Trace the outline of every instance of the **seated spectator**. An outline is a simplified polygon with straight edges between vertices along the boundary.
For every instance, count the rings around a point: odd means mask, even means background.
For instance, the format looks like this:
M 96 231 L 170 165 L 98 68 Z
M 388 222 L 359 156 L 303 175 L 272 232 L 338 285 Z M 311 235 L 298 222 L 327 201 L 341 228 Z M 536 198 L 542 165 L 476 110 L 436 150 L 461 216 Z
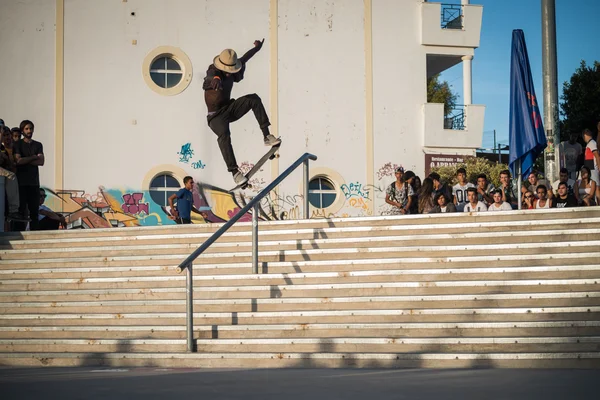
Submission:
M 57 230 L 61 226 L 66 229 L 67 225 L 66 221 L 63 215 L 58 214 L 52 211 L 52 210 L 43 204 L 46 198 L 46 193 L 44 189 L 40 188 L 40 204 L 38 213 L 39 230 Z
M 455 205 L 451 202 L 449 197 L 442 193 L 437 193 L 434 198 L 434 203 L 436 204 L 430 213 L 451 213 L 457 211 Z
M 535 199 L 536 201 L 535 195 L 529 190 L 525 193 L 522 205 L 522 209 L 534 209 L 535 207 Z
M 492 196 L 494 201 L 488 208 L 488 211 L 512 211 L 512 208 L 510 204 L 502 200 L 502 191 L 500 190 L 496 190 L 492 192 Z M 533 197 L 532 193 L 530 197 Z
M 412 203 L 414 199 L 413 181 L 416 175 L 411 171 L 407 171 L 402 175 L 402 179 L 399 183 L 399 174 L 397 169 L 396 176 L 397 180 L 389 186 L 386 192 L 386 203 L 392 205 L 392 214 L 397 215 L 410 214 Z
M 467 189 L 476 187 L 473 184 L 467 181 L 466 176 L 466 172 L 465 168 L 459 168 L 456 175 L 458 182 L 457 184 L 453 186 L 453 201 L 458 211 L 462 212 L 468 200 L 467 197 Z
M 558 189 L 559 183 L 566 183 L 568 192 L 569 195 L 574 195 L 574 190 L 575 180 L 569 178 L 569 171 L 565 168 L 561 168 L 559 175 L 559 179 L 553 183 L 549 193 L 549 198 L 553 198 Z
M 477 189 L 474 187 L 469 187 L 467 190 L 467 196 L 469 201 L 464 207 L 464 212 L 474 212 L 487 211 L 487 207 L 482 201 L 478 201 L 477 194 Z
M 545 185 L 541 184 L 536 187 L 537 198 L 534 203 L 534 208 L 537 209 L 547 209 L 552 207 L 552 201 L 551 199 L 547 199 L 547 189 Z
M 578 201 L 578 204 L 582 206 L 592 206 L 596 204 L 594 200 L 596 189 L 596 182 L 591 179 L 591 173 L 589 168 L 585 165 L 581 167 L 579 174 L 581 178 L 576 181 L 574 188 L 575 195 Z
M 0 176 L 5 177 L 5 193 L 0 194 L 3 196 L 6 194 L 6 198 L 8 205 L 8 218 L 15 220 L 21 220 L 24 218 L 19 211 L 20 206 L 19 189 L 18 181 L 14 170 L 16 165 L 10 160 L 12 159 L 4 145 L 0 145 Z M 0 129 L 0 135 L 4 137 L 11 132 L 3 125 Z
M 422 214 L 426 214 L 431 213 L 434 206 L 433 199 L 434 195 L 433 180 L 430 178 L 425 178 L 422 185 L 421 189 L 418 195 L 418 212 Z
M 503 194 L 503 201 L 509 203 L 513 209 L 513 210 L 518 208 L 518 197 L 517 191 L 512 182 L 511 176 L 509 170 L 504 170 L 500 172 L 500 185 L 499 189 L 501 189 Z
M 548 191 L 548 185 L 545 179 L 538 179 L 538 175 L 536 171 L 532 171 L 529 175 L 527 181 L 523 182 L 521 189 L 522 194 L 524 197 L 525 192 L 529 190 L 533 192 L 537 197 L 537 190 L 538 186 L 543 185 Z
M 488 205 L 494 203 L 494 199 L 492 197 L 492 192 L 496 190 L 493 184 L 488 182 L 486 174 L 480 174 L 477 178 L 477 186 L 478 200 Z
M 576 207 L 578 206 L 578 202 L 574 195 L 568 193 L 568 188 L 567 183 L 563 182 L 559 182 L 557 189 L 557 193 L 553 199 L 553 207 L 557 208 Z

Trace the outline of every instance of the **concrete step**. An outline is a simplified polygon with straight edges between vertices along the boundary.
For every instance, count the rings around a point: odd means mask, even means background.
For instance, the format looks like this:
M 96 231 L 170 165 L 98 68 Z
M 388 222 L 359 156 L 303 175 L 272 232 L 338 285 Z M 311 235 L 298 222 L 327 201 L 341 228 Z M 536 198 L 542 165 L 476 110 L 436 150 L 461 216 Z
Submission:
M 565 243 L 581 241 L 584 234 L 587 240 L 594 241 L 600 240 L 600 229 L 582 229 L 560 230 L 552 232 L 535 231 L 469 234 L 451 234 L 396 236 L 373 236 L 333 239 L 304 239 L 263 241 L 259 243 L 259 251 L 328 249 L 345 248 L 365 248 L 398 246 L 402 248 L 421 247 L 429 242 L 434 243 L 438 246 L 470 246 L 485 245 L 492 243 L 499 245 L 554 242 Z M 196 249 L 201 243 L 165 244 L 146 244 L 134 245 L 126 242 L 115 245 L 89 245 L 85 247 L 64 247 L 0 250 L 0 260 L 31 260 L 36 259 L 81 257 L 124 256 L 140 253 L 147 255 L 164 255 L 190 253 Z M 246 241 L 223 243 L 216 243 L 207 250 L 207 254 L 212 253 L 250 252 L 253 248 L 249 237 Z
M 295 250 L 259 251 L 258 257 L 261 262 L 339 260 L 351 260 L 355 258 L 392 258 L 400 256 L 404 258 L 421 258 L 425 252 L 429 257 L 474 256 L 484 254 L 523 255 L 541 254 L 548 255 L 570 253 L 590 253 L 590 249 L 600 245 L 600 241 L 580 241 L 576 242 L 561 242 L 506 244 L 434 246 L 404 247 L 380 247 L 358 248 L 353 247 L 329 249 Z M 0 266 L 10 266 L 14 267 L 22 265 L 53 266 L 70 263 L 79 266 L 83 266 L 88 264 L 97 265 L 109 260 L 126 262 L 130 265 L 139 265 L 135 263 L 147 261 L 177 263 L 181 262 L 187 257 L 187 253 L 163 255 L 139 256 L 112 256 L 108 250 L 106 256 L 88 257 L 26 259 L 6 259 L 0 260 Z M 233 253 L 213 253 L 203 254 L 195 260 L 195 264 L 242 263 L 252 263 L 252 252 L 235 252 Z
M 438 224 L 469 222 L 492 222 L 497 221 L 498 217 L 492 213 L 453 213 L 451 214 L 362 217 L 272 221 L 261 221 L 260 225 L 264 230 L 277 229 L 291 229 L 295 227 L 314 228 L 357 226 L 382 226 L 396 224 L 400 221 L 404 225 L 421 224 L 432 219 Z M 42 231 L 34 232 L 11 232 L 1 233 L 0 237 L 9 238 L 17 238 L 36 239 L 60 237 L 107 236 L 113 236 L 118 232 L 125 236 L 133 236 L 141 232 L 148 234 L 160 234 L 200 232 L 214 232 L 224 224 L 173 225 L 149 227 L 136 227 L 83 230 Z M 503 212 L 502 221 L 541 220 L 565 218 L 587 218 L 600 216 L 600 206 L 593 207 L 539 210 L 526 210 Z M 251 222 L 238 222 L 231 228 L 232 232 L 251 228 Z
M 500 221 L 485 223 L 466 223 L 447 225 L 425 225 L 357 226 L 338 228 L 308 229 L 273 230 L 259 231 L 259 240 L 269 242 L 304 241 L 316 240 L 320 243 L 328 243 L 325 239 L 338 240 L 357 238 L 395 237 L 406 242 L 431 238 L 437 240 L 474 240 L 487 237 L 497 240 L 505 236 L 519 236 L 525 241 L 534 239 L 540 236 L 551 235 L 563 231 L 584 233 L 588 228 L 596 232 L 600 218 L 579 218 L 571 219 L 508 222 Z M 199 245 L 211 236 L 212 232 L 170 235 L 156 235 L 142 234 L 135 236 L 116 236 L 120 231 L 109 237 L 84 237 L 26 240 L 0 240 L 0 248 L 6 250 L 47 249 L 65 247 L 76 249 L 80 247 L 90 247 L 131 246 L 173 244 L 194 244 Z M 232 243 L 250 243 L 252 235 L 250 231 L 231 232 L 227 231 L 211 248 L 228 246 Z
M 233 325 L 242 324 L 283 324 L 350 323 L 421 322 L 473 322 L 536 321 L 579 320 L 594 321 L 600 317 L 600 306 L 566 306 L 566 307 L 484 308 L 430 308 L 385 310 L 381 309 L 367 310 L 363 309 L 327 311 L 293 311 L 259 312 L 194 312 L 194 318 L 201 324 Z M 183 325 L 185 321 L 185 312 L 162 312 L 157 311 L 150 313 L 104 313 L 100 314 L 82 313 L 46 314 L 0 314 L 0 326 L 45 326 L 50 324 L 56 326 L 71 326 L 75 323 L 91 326 L 108 325 Z
M 28 366 L 32 367 L 53 366 L 71 367 L 82 366 L 139 367 L 184 368 L 405 368 L 475 368 L 479 367 L 494 368 L 600 368 L 600 352 L 565 352 L 561 353 L 551 352 L 529 353 L 416 353 L 332 353 L 326 352 L 310 353 L 170 353 L 39 353 L 6 353 L 0 355 L 0 366 Z
M 510 337 L 587 336 L 600 336 L 600 321 L 555 321 L 529 322 L 511 321 L 505 322 L 446 323 L 396 323 L 358 324 L 354 323 L 336 324 L 295 324 L 283 325 L 279 324 L 263 325 L 195 325 L 194 330 L 194 337 L 198 339 L 308 338 L 370 337 L 374 338 L 391 336 L 396 337 Z M 185 339 L 185 325 L 163 326 L 150 325 L 130 326 L 126 325 L 122 326 L 109 325 L 99 326 L 73 326 L 18 326 L 0 327 L 0 338 L 5 339 L 142 339 Z
M 501 294 L 476 295 L 390 296 L 314 298 L 266 299 L 194 300 L 195 310 L 199 312 L 248 312 L 318 310 L 400 309 L 398 308 L 415 309 L 423 307 L 433 308 L 526 307 L 596 306 L 600 306 L 600 290 L 596 292 Z M 127 300 L 123 301 L 96 301 L 92 302 L 68 301 L 0 303 L 0 314 L 25 314 L 100 313 L 150 313 L 157 309 L 164 313 L 179 312 L 185 308 L 186 300 Z
M 335 353 L 346 352 L 367 353 L 382 352 L 399 353 L 468 353 L 498 352 L 507 353 L 536 352 L 592 352 L 600 350 L 600 337 L 596 336 L 566 337 L 456 338 L 420 338 L 416 337 L 406 338 L 399 337 L 373 338 L 326 338 L 262 339 L 196 339 L 197 351 L 203 353 L 246 353 L 285 352 L 317 353 L 322 352 Z M 153 352 L 166 352 L 185 351 L 187 341 L 174 339 L 5 339 L 0 339 L 0 353 L 15 352 Z
M 239 299 L 250 298 L 259 299 L 321 297 L 409 295 L 476 294 L 590 292 L 598 292 L 600 279 L 588 278 L 584 279 L 479 280 L 465 281 L 455 281 L 451 280 L 430 282 L 417 281 L 395 282 L 311 284 L 255 285 L 233 286 L 202 286 L 195 284 L 194 299 Z M 99 289 L 78 287 L 74 289 L 64 289 L 65 284 L 57 283 L 57 290 L 38 290 L 32 284 L 21 287 L 10 285 L 1 285 L 5 291 L 0 291 L 0 298 L 6 302 L 21 300 L 25 301 L 44 300 L 41 296 L 50 296 L 45 300 L 58 301 L 64 298 L 68 301 L 85 300 L 153 299 L 182 299 L 185 292 L 184 284 L 174 284 L 170 287 L 157 287 L 157 280 L 143 280 L 135 283 L 139 288 L 128 288 L 126 282 L 114 282 L 110 285 L 98 281 Z

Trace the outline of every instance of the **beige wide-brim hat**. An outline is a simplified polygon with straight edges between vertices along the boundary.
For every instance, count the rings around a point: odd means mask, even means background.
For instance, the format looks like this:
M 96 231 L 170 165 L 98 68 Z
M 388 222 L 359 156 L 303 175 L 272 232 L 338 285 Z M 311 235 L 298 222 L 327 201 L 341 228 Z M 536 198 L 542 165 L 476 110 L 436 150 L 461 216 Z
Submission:
M 242 62 L 239 60 L 235 51 L 231 49 L 224 49 L 219 55 L 214 58 L 213 62 L 216 68 L 222 71 L 230 73 L 235 73 L 241 70 L 242 66 Z

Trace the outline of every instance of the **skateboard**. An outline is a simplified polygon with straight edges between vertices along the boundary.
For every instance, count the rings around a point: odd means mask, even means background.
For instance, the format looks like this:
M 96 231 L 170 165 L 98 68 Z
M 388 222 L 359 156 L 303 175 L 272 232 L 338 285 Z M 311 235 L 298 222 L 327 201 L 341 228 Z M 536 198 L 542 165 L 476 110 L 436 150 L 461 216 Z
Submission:
M 267 160 L 271 160 L 275 158 L 279 157 L 278 151 L 282 143 L 272 146 L 256 163 L 249 172 L 244 175 L 248 180 L 246 183 L 238 185 L 228 191 L 232 192 L 239 189 L 245 189 L 252 186 L 249 182 L 250 178 L 259 171 L 261 167 L 265 164 Z

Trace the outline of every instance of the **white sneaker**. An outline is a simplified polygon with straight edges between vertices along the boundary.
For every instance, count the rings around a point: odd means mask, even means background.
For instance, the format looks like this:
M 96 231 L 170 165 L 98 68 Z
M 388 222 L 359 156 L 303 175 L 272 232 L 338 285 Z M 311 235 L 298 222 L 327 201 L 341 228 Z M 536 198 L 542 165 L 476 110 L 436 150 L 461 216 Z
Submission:
M 233 178 L 236 184 L 238 185 L 242 185 L 248 182 L 248 178 L 245 176 L 239 171 L 237 171 L 233 176 Z
M 264 137 L 264 142 L 265 146 L 269 146 L 271 147 L 281 143 L 281 139 L 279 138 L 277 138 L 271 134 L 268 135 Z

